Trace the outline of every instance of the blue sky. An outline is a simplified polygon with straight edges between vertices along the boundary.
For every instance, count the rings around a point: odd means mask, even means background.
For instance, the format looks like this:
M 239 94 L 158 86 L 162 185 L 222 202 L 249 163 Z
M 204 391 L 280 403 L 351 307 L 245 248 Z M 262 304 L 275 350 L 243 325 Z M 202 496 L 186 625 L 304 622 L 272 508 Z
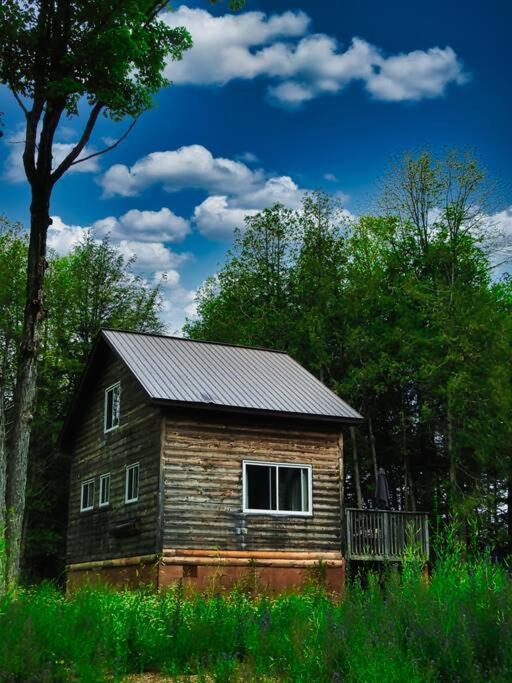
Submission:
M 386 3 L 360 0 L 356 3 L 314 0 L 248 1 L 245 13 L 227 15 L 225 2 L 213 7 L 205 1 L 180 4 L 165 18 L 169 23 L 188 26 L 196 43 L 180 65 L 169 65 L 169 75 L 176 83 L 158 96 L 156 109 L 145 114 L 120 148 L 61 180 L 55 191 L 51 211 L 55 218 L 50 234 L 50 246 L 64 253 L 90 226 L 98 237 L 108 233 L 124 252 L 137 254 L 140 271 L 151 281 L 167 271 L 166 317 L 173 332 L 193 310 L 194 291 L 222 262 L 235 225 L 241 224 L 244 216 L 278 200 L 297 207 L 303 192 L 321 187 L 344 198 L 347 209 L 356 214 L 370 206 L 376 194 L 376 183 L 393 155 L 428 144 L 436 151 L 448 146 L 474 147 L 503 189 L 501 204 L 497 209 L 497 220 L 512 234 L 512 181 L 510 120 L 512 115 L 510 26 L 512 21 L 512 4 L 503 0 L 457 2 L 450 0 L 415 3 L 393 0 Z M 0 211 L 11 218 L 28 222 L 28 193 L 19 165 L 21 115 L 6 89 L 0 90 L 0 111 L 4 112 L 5 134 L 0 150 Z M 98 149 L 123 132 L 125 125 L 101 121 L 91 147 Z M 64 122 L 58 138 L 61 154 L 78 138 L 78 122 Z

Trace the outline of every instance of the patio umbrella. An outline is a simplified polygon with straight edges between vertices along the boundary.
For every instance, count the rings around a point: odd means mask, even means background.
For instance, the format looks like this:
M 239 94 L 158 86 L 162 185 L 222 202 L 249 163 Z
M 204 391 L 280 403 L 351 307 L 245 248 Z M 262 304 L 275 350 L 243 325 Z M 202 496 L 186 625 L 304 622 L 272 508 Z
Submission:
M 376 491 L 375 495 L 377 508 L 380 509 L 385 509 L 389 508 L 390 502 L 390 494 L 389 487 L 386 475 L 384 470 L 381 466 L 378 470 L 377 475 Z

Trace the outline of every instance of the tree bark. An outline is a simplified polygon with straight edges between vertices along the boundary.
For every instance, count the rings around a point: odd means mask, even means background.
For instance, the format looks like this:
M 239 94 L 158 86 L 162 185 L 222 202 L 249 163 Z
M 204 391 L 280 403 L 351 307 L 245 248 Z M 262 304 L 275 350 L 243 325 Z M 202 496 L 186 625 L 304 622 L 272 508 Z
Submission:
M 360 478 L 359 464 L 358 453 L 355 429 L 354 427 L 350 427 L 350 432 L 352 444 L 353 459 L 354 471 L 354 479 L 356 495 L 357 505 L 359 509 L 363 509 L 363 501 Z
M 5 527 L 6 519 L 5 515 L 6 505 L 6 487 L 7 465 L 6 429 L 5 414 L 5 373 L 7 358 L 7 348 L 6 348 L 4 361 L 0 370 L 0 597 L 3 593 L 5 588 L 6 572 L 6 564 Z
M 453 513 L 457 491 L 457 475 L 453 439 L 453 417 L 450 406 L 448 406 L 447 411 L 447 450 L 449 466 L 450 505 L 450 509 Z
M 37 378 L 37 361 L 40 326 L 44 313 L 43 302 L 44 280 L 46 265 L 46 245 L 47 231 L 50 224 L 49 207 L 51 188 L 49 183 L 42 186 L 32 186 L 31 225 L 28 258 L 27 285 L 27 294 L 14 397 L 14 420 L 7 467 L 7 492 L 6 496 L 7 510 L 7 583 L 13 583 L 18 581 L 21 557 L 21 541 L 25 504 L 29 448 L 33 407 L 35 399 Z
M 373 431 L 372 418 L 368 416 L 368 424 L 369 436 L 372 458 L 373 467 L 374 471 L 375 489 L 377 492 L 378 476 L 378 471 L 376 451 L 375 441 L 375 437 Z

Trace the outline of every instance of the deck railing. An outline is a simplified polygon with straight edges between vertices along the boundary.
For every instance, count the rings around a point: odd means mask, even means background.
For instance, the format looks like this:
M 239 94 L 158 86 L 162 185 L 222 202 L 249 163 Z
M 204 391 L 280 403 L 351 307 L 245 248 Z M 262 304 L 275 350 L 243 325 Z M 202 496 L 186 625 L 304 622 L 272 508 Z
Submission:
M 345 510 L 346 523 L 345 534 L 345 554 L 348 559 L 368 561 L 377 560 L 402 561 L 407 548 L 414 548 L 422 558 L 428 559 L 429 551 L 428 515 L 424 513 L 381 510 L 365 510 L 349 508 Z

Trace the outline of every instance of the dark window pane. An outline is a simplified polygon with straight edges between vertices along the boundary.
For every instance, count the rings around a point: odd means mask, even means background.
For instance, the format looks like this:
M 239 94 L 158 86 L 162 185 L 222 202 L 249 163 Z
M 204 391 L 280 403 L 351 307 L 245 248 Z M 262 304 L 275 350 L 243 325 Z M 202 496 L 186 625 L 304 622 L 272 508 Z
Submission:
M 248 465 L 246 467 L 247 506 L 249 509 L 260 510 L 276 510 L 275 471 L 275 467 L 270 466 Z
M 107 402 L 106 409 L 106 429 L 111 429 L 113 425 L 112 421 L 113 415 L 113 392 L 108 390 L 106 398 Z
M 308 511 L 307 490 L 307 470 L 300 468 L 279 467 L 279 511 Z
M 137 499 L 138 495 L 138 489 L 139 471 L 139 467 L 137 466 L 133 468 L 133 486 L 132 497 Z

